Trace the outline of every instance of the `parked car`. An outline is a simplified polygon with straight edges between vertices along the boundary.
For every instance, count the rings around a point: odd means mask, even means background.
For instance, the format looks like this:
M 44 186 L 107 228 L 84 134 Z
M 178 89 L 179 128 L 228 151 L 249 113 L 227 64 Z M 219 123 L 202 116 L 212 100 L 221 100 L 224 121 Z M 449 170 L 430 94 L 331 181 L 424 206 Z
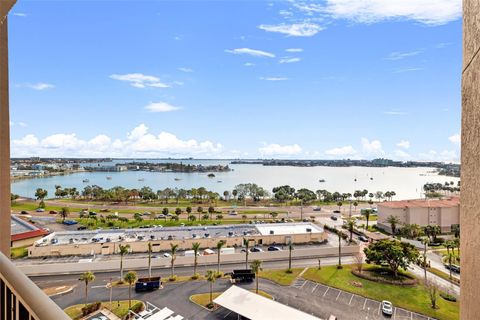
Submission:
M 333 213 L 341 213 L 340 210 L 334 210 Z
M 135 291 L 137 292 L 148 291 L 152 291 L 160 288 L 161 284 L 161 278 L 159 277 L 147 277 L 145 278 L 139 278 L 135 284 Z
M 330 217 L 330 218 L 335 221 L 339 220 L 338 219 L 337 216 L 333 215 Z
M 359 240 L 363 242 L 368 242 L 369 241 L 367 237 L 362 235 L 363 236 L 359 236 Z
M 80 226 L 76 229 L 79 230 L 85 230 L 88 228 L 85 226 Z
M 170 258 L 171 256 L 171 254 L 169 253 L 163 253 L 162 256 L 166 258 Z
M 337 317 L 333 315 L 330 315 L 328 319 L 329 320 L 337 320 Z
M 28 212 L 24 210 L 20 212 L 22 213 L 20 214 L 28 214 Z
M 263 252 L 263 249 L 262 249 L 258 247 L 253 247 L 251 250 L 251 252 Z
M 43 212 L 46 210 L 42 208 L 38 208 L 37 207 L 36 212 Z
M 54 210 L 50 210 L 49 213 L 50 214 L 57 214 L 58 212 Z
M 276 246 L 269 246 L 267 250 L 270 251 L 282 251 L 282 249 Z
M 321 207 L 315 206 L 314 208 L 313 206 L 313 211 L 321 211 Z
M 227 214 L 233 216 L 235 216 L 239 214 L 235 211 L 231 211 Z
M 383 314 L 391 316 L 392 314 L 393 316 L 393 306 L 391 302 L 384 300 L 381 304 L 381 309 Z
M 78 224 L 78 222 L 74 220 L 67 220 L 63 221 L 63 224 L 68 225 L 73 225 Z

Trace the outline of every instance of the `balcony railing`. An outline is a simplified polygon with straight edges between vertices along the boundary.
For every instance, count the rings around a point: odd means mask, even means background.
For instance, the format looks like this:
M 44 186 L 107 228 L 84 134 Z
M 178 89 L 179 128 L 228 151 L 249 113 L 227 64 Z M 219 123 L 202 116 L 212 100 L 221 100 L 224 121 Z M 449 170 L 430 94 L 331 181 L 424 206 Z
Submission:
M 0 319 L 5 320 L 57 320 L 70 319 L 56 304 L 25 275 L 15 267 L 9 259 L 0 252 Z

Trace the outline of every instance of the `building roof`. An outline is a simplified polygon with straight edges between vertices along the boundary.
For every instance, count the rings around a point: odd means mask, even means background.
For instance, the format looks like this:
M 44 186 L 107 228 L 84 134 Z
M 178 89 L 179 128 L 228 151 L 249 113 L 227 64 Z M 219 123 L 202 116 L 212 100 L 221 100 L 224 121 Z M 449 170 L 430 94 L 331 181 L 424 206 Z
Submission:
M 246 318 L 253 320 L 290 320 L 294 319 L 311 320 L 319 320 L 321 319 L 267 298 L 233 285 L 227 290 L 215 299 L 213 302 Z
M 257 224 L 256 227 L 260 233 L 260 234 L 265 235 L 275 234 L 286 235 L 300 234 L 313 233 L 320 233 L 324 230 L 320 227 L 311 223 L 280 223 L 278 224 Z
M 49 233 L 46 229 L 41 229 L 30 223 L 16 216 L 12 215 L 11 218 L 11 241 L 15 241 L 32 238 L 43 236 Z
M 450 197 L 452 198 L 438 199 L 416 199 L 412 200 L 392 201 L 383 202 L 378 204 L 379 208 L 383 207 L 394 208 L 431 208 L 450 207 L 454 207 L 460 204 L 460 197 Z

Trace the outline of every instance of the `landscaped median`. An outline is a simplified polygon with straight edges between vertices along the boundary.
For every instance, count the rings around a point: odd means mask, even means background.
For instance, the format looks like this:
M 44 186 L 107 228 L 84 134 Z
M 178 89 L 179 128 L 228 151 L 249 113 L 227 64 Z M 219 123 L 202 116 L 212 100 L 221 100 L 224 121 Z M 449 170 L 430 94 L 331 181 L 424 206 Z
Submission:
M 278 284 L 286 286 L 291 285 L 303 270 L 303 268 L 294 268 L 290 270 L 292 271 L 290 272 L 286 272 L 288 271 L 284 269 L 280 270 L 263 270 L 259 272 L 259 277 L 270 280 Z
M 442 320 L 456 320 L 459 316 L 459 302 L 448 302 L 439 296 L 437 300 L 438 309 L 432 309 L 430 299 L 426 288 L 421 284 L 406 286 L 402 286 L 372 281 L 357 277 L 352 272 L 353 265 L 347 265 L 340 269 L 335 266 L 328 266 L 322 267 L 320 271 L 316 268 L 310 268 L 301 276 L 308 280 L 320 283 L 369 298 L 377 301 L 388 300 L 396 306 Z M 378 268 L 370 265 L 365 265 L 363 269 Z
M 197 294 L 190 296 L 190 300 L 196 304 L 209 310 L 208 306 L 210 303 L 210 293 L 203 293 L 201 294 Z M 261 290 L 259 290 L 258 294 L 269 299 L 273 299 L 273 296 Z M 212 295 L 212 300 L 216 299 L 219 296 L 224 292 L 213 292 Z M 249 291 L 255 292 L 255 290 L 251 290 Z
M 103 302 L 97 307 L 96 303 L 86 305 L 92 307 L 92 309 L 95 304 L 95 309 L 99 310 L 103 308 L 110 310 L 114 314 L 118 317 L 122 319 L 128 314 L 129 310 L 129 304 L 128 300 L 126 301 L 119 301 L 121 302 L 113 301 L 111 306 L 109 302 Z M 65 312 L 70 318 L 75 320 L 84 317 L 82 310 L 85 306 L 85 304 L 77 304 L 79 305 L 74 305 L 64 309 Z M 138 300 L 132 300 L 131 303 L 132 307 L 131 309 L 135 311 L 140 311 L 143 307 L 143 302 Z

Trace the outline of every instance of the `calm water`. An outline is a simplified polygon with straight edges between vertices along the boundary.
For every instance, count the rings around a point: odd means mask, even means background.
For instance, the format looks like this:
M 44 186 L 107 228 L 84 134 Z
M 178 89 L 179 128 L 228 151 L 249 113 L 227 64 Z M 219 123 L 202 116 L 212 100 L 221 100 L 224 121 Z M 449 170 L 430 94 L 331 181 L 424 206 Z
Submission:
M 395 191 L 397 195 L 394 199 L 402 199 L 417 198 L 421 196 L 422 186 L 427 182 L 439 182 L 452 181 L 456 182 L 460 179 L 430 174 L 431 168 L 399 168 L 395 167 L 379 168 L 353 167 L 300 167 L 249 165 L 229 165 L 234 171 L 221 173 L 215 173 L 216 177 L 208 178 L 207 173 L 133 172 L 107 172 L 79 173 L 70 175 L 17 181 L 12 183 L 12 192 L 23 196 L 34 197 L 36 188 L 44 188 L 48 190 L 49 197 L 53 197 L 55 184 L 64 187 L 75 187 L 81 191 L 86 185 L 98 185 L 104 188 L 108 188 L 119 185 L 128 188 L 140 188 L 147 185 L 154 190 L 162 189 L 168 187 L 189 189 L 193 187 L 205 187 L 221 194 L 226 190 L 231 191 L 236 184 L 254 182 L 270 191 L 273 187 L 286 184 L 290 185 L 298 189 L 304 187 L 312 190 L 325 189 L 330 191 L 347 192 L 353 193 L 356 189 L 366 189 L 371 192 L 382 191 Z M 181 162 L 186 163 L 210 165 L 217 164 L 227 165 L 230 161 L 208 160 L 187 160 Z M 89 179 L 89 183 L 82 183 L 83 179 Z M 325 183 L 320 183 L 318 179 L 325 179 Z M 107 175 L 113 178 L 107 181 Z M 175 178 L 182 179 L 175 182 Z

